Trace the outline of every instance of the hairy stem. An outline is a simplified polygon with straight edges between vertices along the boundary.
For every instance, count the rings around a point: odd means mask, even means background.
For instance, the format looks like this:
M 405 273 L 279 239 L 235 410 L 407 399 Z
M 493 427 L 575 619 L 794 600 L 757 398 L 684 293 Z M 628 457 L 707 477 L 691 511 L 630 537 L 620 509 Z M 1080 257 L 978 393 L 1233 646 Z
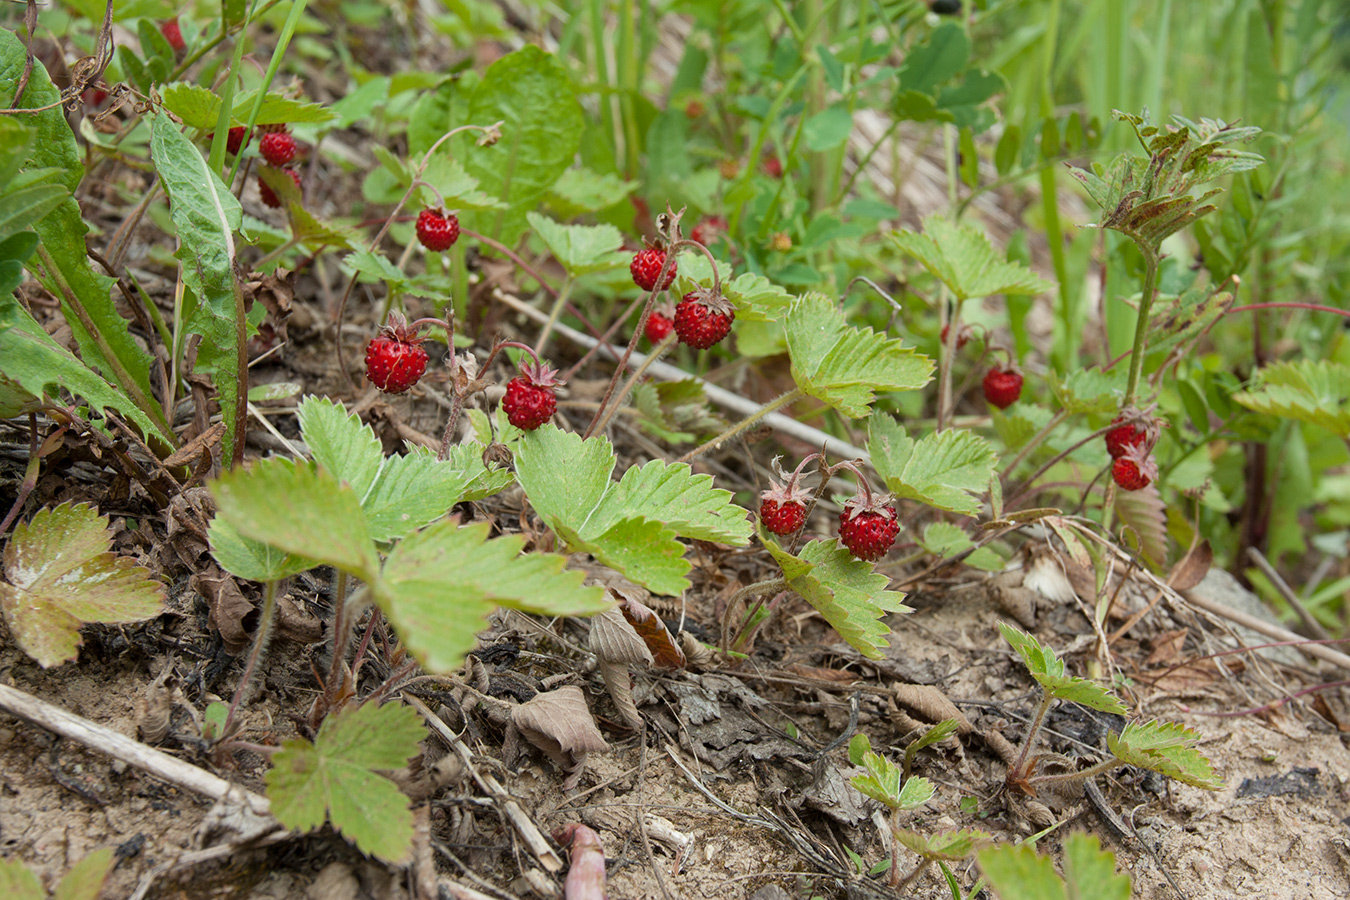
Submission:
M 1138 311 L 1126 393 L 1123 406 L 1134 405 L 1143 364 L 1147 341 L 1149 316 L 1156 289 L 1158 271 L 1160 260 L 1153 248 L 1142 242 L 1137 244 L 1144 256 L 1146 267 L 1142 294 Z
M 686 463 L 743 432 L 769 414 L 806 396 L 800 388 L 794 388 L 762 407 L 757 411 L 704 444 L 681 456 L 676 462 Z
M 238 709 L 248 693 L 256 667 L 266 651 L 270 642 L 275 615 L 277 588 L 278 582 L 274 580 L 265 582 L 263 608 L 257 634 L 241 677 L 220 732 L 219 739 L 225 740 L 231 735 L 233 722 Z
M 1023 768 L 1025 764 L 1031 747 L 1051 707 L 1054 698 L 1048 692 L 1043 695 L 1042 701 L 1032 722 L 1023 740 L 1021 749 L 1014 765 L 1009 771 L 1008 780 L 1023 780 Z

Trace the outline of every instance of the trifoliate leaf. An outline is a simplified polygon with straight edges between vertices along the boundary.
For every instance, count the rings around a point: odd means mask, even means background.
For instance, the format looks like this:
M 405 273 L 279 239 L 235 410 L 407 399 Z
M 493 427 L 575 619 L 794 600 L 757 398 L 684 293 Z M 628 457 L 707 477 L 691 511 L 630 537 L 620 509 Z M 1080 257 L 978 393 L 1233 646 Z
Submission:
M 39 511 L 30 522 L 17 524 L 3 554 L 5 583 L 0 582 L 0 606 L 14 641 L 31 657 L 47 668 L 75 658 L 81 643 L 79 628 L 86 623 L 128 623 L 150 618 L 162 612 L 165 589 L 130 558 L 117 556 L 110 550 L 112 537 L 108 521 L 90 505 L 66 503 Z
M 427 207 L 442 201 L 447 210 L 460 212 L 469 211 L 479 212 L 506 209 L 507 205 L 500 200 L 479 189 L 479 181 L 468 173 L 459 159 L 439 153 L 432 158 L 421 180 L 437 189 L 440 195 L 440 199 L 433 199 L 430 191 L 419 188 L 419 196 Z M 400 172 L 400 186 L 405 189 L 411 181 L 411 174 L 400 168 L 389 167 L 391 171 Z
M 1050 386 L 1065 413 L 1093 413 L 1116 412 L 1121 407 L 1127 384 L 1127 367 L 1118 366 L 1107 373 L 1095 368 L 1075 370 L 1062 380 L 1052 369 L 1049 379 Z
M 217 516 L 212 521 L 207 532 L 212 554 L 221 567 L 237 577 L 260 582 L 275 581 L 307 571 L 319 565 L 318 561 L 287 552 L 271 545 L 245 537 L 225 518 Z
M 848 416 L 856 418 L 867 415 L 876 391 L 906 391 L 923 387 L 931 378 L 934 365 L 931 359 L 903 346 L 899 339 L 885 337 L 869 329 L 859 329 L 848 326 L 842 313 L 829 298 L 819 294 L 807 294 L 792 303 L 786 322 L 786 333 L 793 377 L 804 392 L 823 401 Z
M 902 603 L 906 594 L 885 590 L 890 579 L 875 572 L 870 564 L 855 558 L 833 540 L 808 541 L 796 556 L 790 554 L 761 529 L 760 539 L 782 569 L 790 587 L 815 607 L 844 640 L 870 658 L 882 658 L 890 630 L 881 620 L 887 613 L 912 611 Z
M 967 858 L 980 847 L 992 841 L 992 834 L 976 829 L 965 829 L 929 835 L 897 828 L 892 832 L 900 843 L 917 854 L 929 859 L 954 861 Z
M 998 622 L 998 628 L 1004 637 L 1018 653 L 1034 679 L 1039 683 L 1053 696 L 1106 712 L 1124 715 L 1128 710 L 1120 700 L 1108 690 L 1088 680 L 1066 674 L 1065 664 L 1051 649 L 1041 644 L 1032 636 L 1005 622 Z
M 343 257 L 343 263 L 357 273 L 359 282 L 365 284 L 383 281 L 389 285 L 391 290 L 402 291 L 409 280 L 407 275 L 382 254 L 365 249 L 360 249 Z
M 965 531 L 953 523 L 938 521 L 926 525 L 919 540 L 920 545 L 928 552 L 940 557 L 952 556 L 973 546 L 974 542 Z
M 974 226 L 955 223 L 945 216 L 933 215 L 924 220 L 924 232 L 900 231 L 892 232 L 891 237 L 901 250 L 914 257 L 932 274 L 945 284 L 960 301 L 999 294 L 1041 294 L 1053 289 L 1054 284 L 1043 279 L 1021 264 L 1005 261 L 993 247 L 982 230 Z
M 1028 845 L 1003 845 L 980 850 L 977 855 L 980 869 L 1000 900 L 1081 900 L 1086 897 L 1095 900 L 1130 900 L 1132 888 L 1129 876 L 1115 873 L 1115 855 L 1101 850 L 1096 836 L 1076 833 L 1066 838 L 1064 856 L 1064 879 L 1059 878 L 1052 858 L 1039 855 Z
M 573 276 L 624 268 L 629 265 L 632 258 L 620 251 L 623 245 L 623 237 L 615 226 L 605 224 L 592 226 L 561 224 L 544 215 L 531 211 L 526 214 L 526 218 L 534 232 L 569 274 Z
M 1047 675 L 1051 677 L 1058 677 L 1065 675 L 1065 666 L 1052 649 L 1043 646 L 1031 635 L 1005 622 L 998 622 L 997 626 L 1003 636 L 1015 649 L 1032 675 Z
M 370 704 L 328 716 L 312 744 L 304 739 L 288 740 L 272 758 L 273 768 L 266 773 L 267 793 L 275 818 L 288 828 L 305 832 L 323 824 L 325 818 L 361 851 L 395 864 L 410 860 L 413 834 L 413 819 L 408 799 L 391 781 L 373 771 L 398 769 L 420 752 L 418 744 L 426 732 L 414 710 L 393 703 L 381 707 Z
M 1108 734 L 1107 743 L 1112 754 L 1126 764 L 1146 768 L 1195 787 L 1210 790 L 1220 790 L 1223 786 L 1222 780 L 1218 778 L 1210 761 L 1194 748 L 1201 735 L 1177 723 L 1152 721 L 1147 723 L 1131 723 L 1119 734 Z
M 210 486 L 220 515 L 242 535 L 298 555 L 306 556 L 334 566 L 367 582 L 374 579 L 378 570 L 377 556 L 358 497 L 349 485 L 340 482 L 327 469 L 273 457 L 225 473 Z
M 918 500 L 936 508 L 973 516 L 979 512 L 981 502 L 978 497 L 986 488 L 998 461 L 997 454 L 985 439 L 971 431 L 953 429 L 926 436 L 916 442 L 890 415 L 875 414 L 870 418 L 868 447 L 873 466 L 889 490 L 898 497 Z
M 867 770 L 867 774 L 855 776 L 850 779 L 852 785 L 865 795 L 892 808 L 900 808 L 902 770 L 878 753 L 868 750 L 862 753 L 860 764 Z
M 1320 426 L 1343 438 L 1350 437 L 1350 366 L 1325 360 L 1316 361 L 1306 359 L 1293 362 L 1278 362 L 1259 369 L 1249 390 L 1232 394 L 1232 400 L 1256 412 L 1307 422 Z
M 497 605 L 545 615 L 589 615 L 611 606 L 602 588 L 582 586 L 584 573 L 564 569 L 565 559 L 558 555 L 539 552 L 521 555 L 524 539 L 514 535 L 487 540 L 489 525 L 477 523 L 461 527 L 446 519 L 402 540 L 388 556 L 382 575 L 372 586 L 376 602 L 396 628 L 411 652 L 430 671 L 446 674 L 458 668 Z
M 583 439 L 548 424 L 522 437 L 516 453 L 516 475 L 535 509 L 573 549 L 590 552 L 634 581 L 658 593 L 678 594 L 689 586 L 684 574 L 690 567 L 677 536 L 743 545 L 749 542 L 748 511 L 732 505 L 730 492 L 712 488 L 710 476 L 694 475 L 687 465 L 656 461 L 627 470 L 618 485 L 609 480 L 617 460 L 607 438 Z

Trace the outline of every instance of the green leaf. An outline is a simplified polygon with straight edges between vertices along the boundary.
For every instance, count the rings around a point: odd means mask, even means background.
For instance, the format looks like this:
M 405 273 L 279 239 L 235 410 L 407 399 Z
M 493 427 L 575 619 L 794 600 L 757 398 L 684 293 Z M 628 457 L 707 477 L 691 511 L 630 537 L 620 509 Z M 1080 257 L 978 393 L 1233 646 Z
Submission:
M 852 785 L 865 795 L 891 808 L 900 808 L 901 798 L 901 769 L 882 756 L 872 751 L 862 751 L 860 764 L 867 770 L 867 774 L 855 776 L 850 779 Z
M 170 201 L 170 210 L 180 246 L 175 255 L 181 262 L 182 280 L 200 301 L 186 328 L 203 338 L 198 350 L 196 371 L 210 375 L 218 392 L 222 416 L 227 426 L 221 447 L 224 460 L 234 459 L 234 443 L 243 438 L 234 425 L 247 385 L 240 383 L 246 349 L 244 299 L 234 268 L 236 253 L 234 234 L 242 225 L 242 210 L 237 200 L 201 154 L 166 115 L 155 115 L 151 122 L 151 154 L 157 172 Z
M 917 854 L 928 859 L 954 861 L 968 858 L 981 846 L 992 841 L 992 834 L 976 829 L 964 829 L 927 835 L 896 827 L 892 832 L 900 843 Z
M 61 880 L 52 896 L 52 900 L 96 900 L 115 864 L 113 847 L 105 847 L 88 854 L 72 867 Z M 5 892 L 3 896 L 14 898 L 13 894 Z
M 475 440 L 450 447 L 448 462 L 457 470 L 466 474 L 468 478 L 465 488 L 461 491 L 460 502 L 468 502 L 477 501 L 496 494 L 515 483 L 515 477 L 510 469 L 494 465 L 490 467 L 483 461 L 483 455 L 486 449 L 485 445 Z
M 733 279 L 722 280 L 723 295 L 735 306 L 738 322 L 778 322 L 785 318 L 794 298 L 785 289 L 759 274 L 746 272 Z M 709 270 L 705 259 L 699 253 L 698 258 L 704 261 L 704 271 Z M 680 260 L 681 269 L 687 266 L 686 257 Z
M 1016 650 L 1034 679 L 1043 686 L 1049 694 L 1060 699 L 1078 703 L 1101 711 L 1124 715 L 1129 709 L 1109 690 L 1083 678 L 1067 675 L 1064 663 L 1051 649 L 1041 644 L 1032 636 L 1005 622 L 998 622 L 998 627 L 1003 636 Z
M 919 541 L 920 545 L 928 552 L 943 558 L 953 556 L 973 546 L 974 542 L 964 530 L 951 522 L 935 521 L 926 525 Z
M 836 103 L 807 118 L 802 127 L 802 132 L 807 148 L 813 152 L 824 152 L 840 146 L 847 141 L 853 129 L 853 118 L 848 106 L 842 103 Z
M 1043 646 L 1031 635 L 1005 622 L 1000 621 L 996 625 L 1003 636 L 1014 648 L 1033 677 L 1042 675 L 1057 678 L 1065 675 L 1065 666 L 1052 649 Z
M 525 212 L 536 207 L 545 194 L 574 160 L 584 126 L 582 111 L 566 69 L 555 58 L 531 43 L 497 60 L 487 69 L 470 98 L 467 122 L 485 127 L 501 120 L 502 139 L 493 147 L 477 148 L 465 158 L 467 171 L 478 179 L 484 191 L 507 202 L 508 210 L 492 213 L 468 212 L 466 225 L 512 246 L 526 226 Z
M 1039 856 L 1030 845 L 1005 845 L 979 850 L 977 857 L 980 868 L 990 885 L 1001 900 L 1130 900 L 1132 889 L 1130 876 L 1115 873 L 1115 854 L 1101 850 L 1097 837 L 1082 833 L 1075 833 L 1066 838 L 1064 847 L 1063 880 L 1056 873 L 1054 863 L 1048 856 Z
M 623 245 L 623 237 L 616 227 L 607 224 L 594 226 L 578 225 L 564 225 L 531 210 L 525 215 L 530 226 L 568 273 L 573 276 L 624 268 L 630 263 L 630 257 L 620 251 Z
M 296 411 L 303 438 L 315 462 L 330 472 L 340 481 L 350 485 L 357 498 L 365 498 L 375 483 L 385 460 L 382 445 L 371 427 L 362 423 L 356 414 L 349 414 L 343 405 L 323 397 L 307 396 L 299 404 Z
M 950 288 L 959 301 L 998 294 L 1041 294 L 1053 289 L 1053 283 L 1040 278 L 1020 263 L 1008 262 L 991 244 L 983 231 L 974 226 L 955 223 L 945 216 L 933 215 L 924 220 L 924 232 L 896 231 L 891 233 L 891 238 L 901 250 L 914 257 L 931 273 Z
M 870 418 L 868 448 L 873 466 L 889 490 L 898 497 L 918 500 L 936 508 L 972 516 L 978 513 L 982 505 L 979 495 L 983 493 L 998 462 L 997 454 L 986 440 L 972 431 L 950 430 L 925 436 L 916 443 L 892 416 L 877 413 Z
M 1117 412 L 1122 404 L 1127 384 L 1127 367 L 1118 366 L 1107 373 L 1097 368 L 1076 369 L 1063 380 L 1052 370 L 1048 379 L 1053 393 L 1065 412 L 1071 414 Z
M 609 208 L 625 200 L 637 187 L 637 182 L 625 180 L 613 173 L 598 173 L 583 166 L 566 169 L 549 190 L 548 203 L 560 218 L 566 219 Z
M 447 209 L 461 211 L 491 211 L 508 209 L 507 204 L 479 189 L 479 181 L 468 173 L 463 164 L 458 159 L 437 153 L 429 163 L 422 180 L 437 189 Z M 403 187 L 411 183 L 411 175 L 400 167 L 403 173 L 400 180 Z
M 156 433 L 156 425 L 124 392 L 112 385 L 53 339 L 32 317 L 12 293 L 2 292 L 0 298 L 0 368 L 6 383 L 18 386 L 29 395 L 59 397 L 62 388 L 82 398 L 101 414 L 110 408 L 131 420 L 146 434 Z
M 41 884 L 36 875 L 21 862 L 15 859 L 13 860 L 0 860 L 0 895 L 13 900 L 46 900 L 46 896 Z
M 136 420 L 148 435 L 154 433 L 172 447 L 177 440 L 153 397 L 149 376 L 151 356 L 139 347 L 112 299 L 113 278 L 95 272 L 90 265 L 85 240 L 88 228 L 72 195 L 33 226 L 42 242 L 37 254 L 42 266 L 37 272 L 45 287 L 62 300 L 62 312 L 76 338 L 83 361 L 116 385 L 142 415 L 136 416 L 118 406 L 113 406 Z M 27 60 L 27 50 L 13 32 L 0 29 L 0 108 L 30 109 L 50 107 L 22 118 L 37 135 L 27 169 L 50 168 L 59 171 L 59 182 L 73 195 L 84 174 L 81 154 L 60 105 L 60 95 L 42 65 L 34 65 L 23 95 L 15 102 L 12 88 L 18 84 Z M 46 374 L 48 381 L 64 373 L 49 370 Z M 16 377 L 9 369 L 9 356 L 5 356 L 6 374 Z M 100 400 L 102 406 L 114 405 Z
M 221 98 L 216 92 L 195 84 L 184 82 L 176 82 L 163 88 L 162 95 L 164 106 L 187 126 L 209 132 L 215 129 L 220 114 Z M 254 125 L 283 124 L 323 124 L 336 120 L 336 114 L 320 105 L 292 98 L 270 91 L 264 99 Z M 231 120 L 234 125 L 245 125 L 256 99 L 257 90 L 237 94 L 232 105 Z
M 230 523 L 218 515 L 212 521 L 208 530 L 208 538 L 213 556 L 221 567 L 237 577 L 260 582 L 275 581 L 298 574 L 318 566 L 318 562 L 245 537 Z
M 454 462 L 438 460 L 434 451 L 424 447 L 411 448 L 405 455 L 390 456 L 384 460 L 378 478 L 372 488 L 361 500 L 372 539 L 381 542 L 395 540 L 447 514 L 456 503 L 460 502 L 466 489 L 483 468 L 480 457 L 478 466 L 467 469 L 458 468 Z
M 617 485 L 609 479 L 617 461 L 607 438 L 583 439 L 548 424 L 522 437 L 516 456 L 517 477 L 536 511 L 574 549 L 590 552 L 631 579 L 659 593 L 679 594 L 689 586 L 684 576 L 690 567 L 677 536 L 745 545 L 751 532 L 746 511 L 731 504 L 730 492 L 712 488 L 710 476 L 694 475 L 687 465 L 652 461 L 642 467 L 631 467 Z
M 937 86 L 953 78 L 965 68 L 970 54 L 970 41 L 963 28 L 953 23 L 945 23 L 933 31 L 928 40 L 913 47 L 909 52 L 899 74 L 899 82 L 901 90 L 917 91 L 926 94 L 932 94 Z
M 0 242 L 34 225 L 63 203 L 70 193 L 63 185 L 49 184 L 39 184 L 25 188 L 0 194 L 4 202 L 3 207 L 0 211 Z
M 1218 778 L 1210 761 L 1194 747 L 1202 736 L 1180 724 L 1155 720 L 1147 723 L 1131 723 L 1118 735 L 1108 733 L 1107 744 L 1112 754 L 1126 764 L 1146 768 L 1195 787 L 1210 790 L 1221 790 L 1224 782 Z
M 391 553 L 374 591 L 376 600 L 416 658 L 429 670 L 446 674 L 458 668 L 487 622 L 487 616 L 499 605 L 546 615 L 587 615 L 603 611 L 610 606 L 603 588 L 582 586 L 584 572 L 563 570 L 566 561 L 562 556 L 539 552 L 521 555 L 524 539 L 513 535 L 487 540 L 489 525 L 481 522 L 462 527 L 443 520 L 401 541 Z
M 936 789 L 932 782 L 922 776 L 913 776 L 906 780 L 898 798 L 897 808 L 904 810 L 913 810 L 925 804 L 935 795 Z
M 903 346 L 899 338 L 887 338 L 869 329 L 859 329 L 848 326 L 842 313 L 828 297 L 808 293 L 793 303 L 787 316 L 786 333 L 793 377 L 804 392 L 855 418 L 867 415 L 876 391 L 901 391 L 919 389 L 930 381 L 934 365 L 931 359 Z
M 941 742 L 957 732 L 960 723 L 955 719 L 946 719 L 929 728 L 922 736 L 909 744 L 906 748 L 906 755 L 916 754 L 920 750 Z
M 1331 361 L 1302 359 L 1290 362 L 1278 362 L 1259 369 L 1248 390 L 1233 394 L 1231 399 L 1249 409 L 1262 413 L 1311 423 L 1322 427 L 1343 438 L 1350 437 L 1350 366 Z
M 360 249 L 343 257 L 343 263 L 362 276 L 359 280 L 363 283 L 369 283 L 383 281 L 389 284 L 391 290 L 404 290 L 408 280 L 407 275 L 382 254 L 365 249 Z
M 22 650 L 46 668 L 76 658 L 81 642 L 79 630 L 84 623 L 127 623 L 154 617 L 162 611 L 165 591 L 146 568 L 135 565 L 134 559 L 116 556 L 111 550 L 112 535 L 107 518 L 99 516 L 93 506 L 67 503 L 39 511 L 30 522 L 17 524 L 3 554 L 4 572 L 9 583 L 0 582 L 0 607 L 12 637 Z
M 869 658 L 882 658 L 890 630 L 881 619 L 888 613 L 911 611 L 902 603 L 906 594 L 885 590 L 891 579 L 875 572 L 870 564 L 856 559 L 834 540 L 807 541 L 796 556 L 791 555 L 761 530 L 760 539 L 782 569 L 790 587 L 817 609 L 845 641 Z
M 405 863 L 412 857 L 413 819 L 408 798 L 389 780 L 374 771 L 399 769 L 420 752 L 418 744 L 426 732 L 414 710 L 394 703 L 382 707 L 369 703 L 328 716 L 312 744 L 302 739 L 287 741 L 273 757 L 273 767 L 266 773 L 267 793 L 275 817 L 287 828 L 306 832 L 322 824 L 326 818 L 361 851 L 391 863 Z
M 378 562 L 359 499 L 350 486 L 339 482 L 329 470 L 280 458 L 271 458 L 226 472 L 210 486 L 220 515 L 244 536 L 300 556 L 306 556 L 334 566 L 365 581 L 372 581 L 378 571 Z

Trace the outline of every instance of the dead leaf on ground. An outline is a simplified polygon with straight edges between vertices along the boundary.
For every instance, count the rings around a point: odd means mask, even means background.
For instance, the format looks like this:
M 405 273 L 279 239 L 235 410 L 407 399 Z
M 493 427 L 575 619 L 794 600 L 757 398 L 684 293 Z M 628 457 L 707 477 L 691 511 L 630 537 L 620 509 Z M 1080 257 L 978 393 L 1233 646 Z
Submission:
M 581 689 L 575 685 L 566 685 L 555 690 L 536 695 L 534 699 L 513 709 L 510 722 L 527 740 L 542 751 L 567 774 L 562 789 L 568 791 L 574 788 L 584 770 L 587 755 L 591 752 L 607 750 L 608 746 L 595 724 Z
M 209 608 L 209 624 L 220 633 L 227 652 L 237 655 L 248 648 L 257 625 L 257 616 L 254 603 L 244 596 L 233 576 L 223 572 L 218 567 L 212 566 L 206 570 L 193 575 L 189 582 L 190 587 L 207 599 Z

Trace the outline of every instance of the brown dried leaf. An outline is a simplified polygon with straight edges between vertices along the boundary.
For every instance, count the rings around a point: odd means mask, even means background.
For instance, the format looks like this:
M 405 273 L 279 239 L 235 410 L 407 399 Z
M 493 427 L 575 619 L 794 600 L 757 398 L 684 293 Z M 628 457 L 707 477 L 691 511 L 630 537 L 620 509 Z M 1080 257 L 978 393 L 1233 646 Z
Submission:
M 1168 584 L 1178 592 L 1190 590 L 1200 583 L 1211 568 L 1213 561 L 1213 553 L 1209 540 L 1203 539 L 1189 550 L 1185 556 L 1173 567 L 1168 579 Z
M 562 788 L 569 791 L 580 778 L 588 752 L 607 750 L 608 746 L 595 724 L 580 688 L 574 685 L 566 685 L 555 690 L 538 694 L 533 700 L 512 709 L 511 722 L 523 736 L 547 755 L 568 774 Z
M 644 663 L 649 665 L 654 661 L 646 643 L 623 614 L 616 609 L 611 609 L 590 618 L 589 649 L 597 655 L 602 662 L 633 663 Z
M 688 662 L 683 651 L 673 640 L 661 618 L 651 609 L 637 599 L 620 596 L 619 608 L 624 617 L 642 639 L 649 650 L 654 665 L 664 668 L 685 668 Z
M 955 719 L 958 724 L 957 733 L 968 734 L 973 730 L 973 726 L 965 716 L 941 691 L 930 685 L 919 685 L 896 682 L 891 686 L 897 703 L 915 713 L 929 723 L 936 723 L 948 719 Z
M 251 644 L 253 630 L 257 624 L 257 615 L 253 602 L 243 595 L 233 576 L 222 572 L 219 568 L 212 566 L 206 570 L 193 575 L 189 582 L 190 587 L 207 599 L 209 608 L 209 624 L 220 633 L 227 652 L 237 656 Z

